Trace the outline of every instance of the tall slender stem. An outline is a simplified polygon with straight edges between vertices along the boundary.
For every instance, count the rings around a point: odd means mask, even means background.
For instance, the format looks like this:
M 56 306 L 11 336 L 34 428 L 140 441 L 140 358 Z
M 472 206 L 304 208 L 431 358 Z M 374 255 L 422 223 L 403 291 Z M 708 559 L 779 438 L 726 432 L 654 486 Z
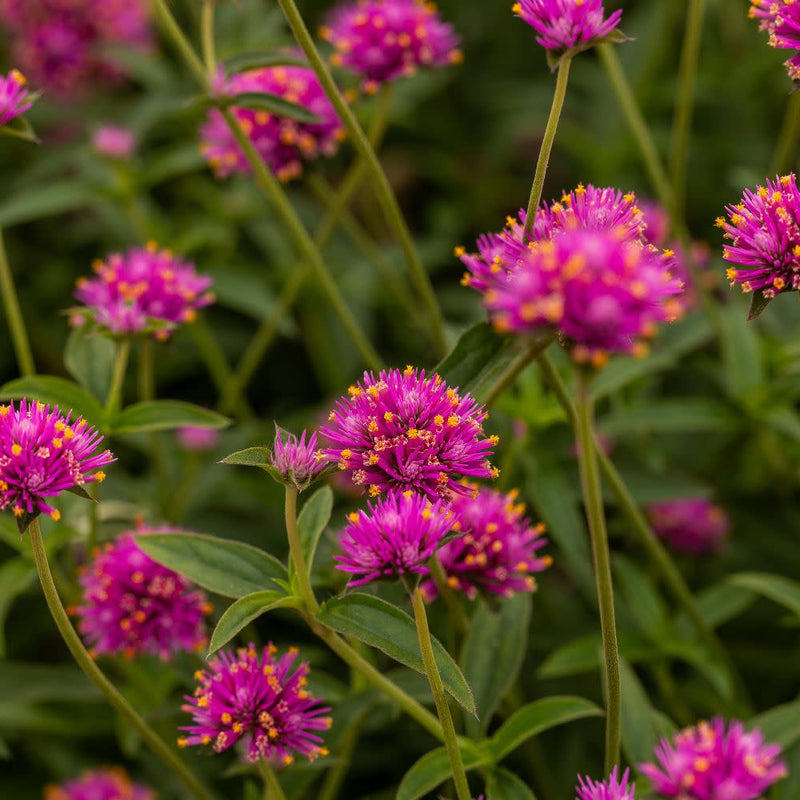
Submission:
M 117 346 L 117 351 L 112 374 L 112 378 L 105 405 L 105 409 L 106 415 L 110 415 L 118 409 L 120 404 L 122 391 L 130 350 L 130 340 L 126 338 L 118 341 Z
M 790 170 L 797 157 L 797 151 L 798 135 L 800 135 L 800 92 L 794 92 L 789 99 L 781 129 L 776 145 L 769 172 L 770 175 L 781 174 Z
M 211 79 L 216 72 L 217 65 L 215 51 L 214 28 L 214 15 L 216 0 L 204 0 L 203 5 L 201 19 L 201 33 L 202 43 L 201 47 L 206 70 Z
M 18 367 L 22 376 L 29 376 L 35 374 L 35 367 L 31 349 L 19 302 L 13 277 L 8 260 L 1 230 L 0 231 L 0 291 Z
M 193 796 L 201 800 L 212 800 L 212 795 L 198 780 L 191 770 L 132 707 L 121 693 L 111 684 L 92 659 L 74 629 L 64 609 L 54 584 L 38 520 L 34 520 L 28 528 L 34 560 L 48 607 L 59 631 L 77 664 L 105 697 L 113 708 L 136 730 L 151 749 L 181 780 Z
M 458 800 L 472 800 L 452 718 L 440 674 L 435 659 L 428 623 L 424 599 L 418 587 L 410 592 L 422 658 L 444 735 L 444 743 L 450 762 Z
M 208 91 L 211 86 L 210 78 L 203 62 L 197 55 L 169 9 L 165 0 L 151 0 L 157 21 L 163 31 L 173 42 L 183 59 L 194 75 L 203 90 Z
M 604 658 L 606 701 L 605 772 L 609 773 L 619 760 L 621 727 L 621 689 L 612 579 L 609 550 L 598 469 L 593 427 L 593 402 L 591 392 L 591 377 L 581 370 L 578 377 L 576 416 L 579 451 L 578 455 L 582 488 L 592 547 L 598 598 Z
M 483 401 L 487 406 L 492 405 L 505 390 L 512 386 L 524 369 L 542 353 L 546 350 L 549 345 L 554 341 L 557 335 L 556 333 L 549 333 L 544 336 L 531 340 L 522 352 L 514 358 L 508 366 L 492 384 L 483 396 Z
M 378 201 L 390 226 L 395 233 L 406 258 L 411 276 L 424 305 L 438 351 L 443 355 L 446 349 L 442 312 L 429 278 L 423 266 L 415 247 L 407 224 L 391 186 L 374 150 L 350 107 L 340 92 L 305 23 L 294 0 L 277 0 L 296 39 L 309 61 L 319 80 L 321 85 L 343 123 L 357 151 L 364 161 L 373 184 Z
M 260 760 L 258 764 L 259 771 L 262 777 L 264 790 L 263 795 L 263 800 L 286 800 L 286 797 L 274 771 L 266 760 Z
M 527 239 L 533 228 L 535 217 L 541 198 L 552 148 L 565 98 L 571 64 L 571 57 L 564 56 L 559 63 L 555 89 L 549 117 L 545 129 L 540 149 L 526 213 L 526 218 L 523 233 L 523 241 Z
M 296 488 L 286 485 L 285 490 L 285 522 L 292 561 L 294 566 L 296 580 L 304 606 L 310 613 L 315 613 L 319 608 L 311 584 L 305 557 L 302 549 L 297 522 L 297 500 L 298 492 Z

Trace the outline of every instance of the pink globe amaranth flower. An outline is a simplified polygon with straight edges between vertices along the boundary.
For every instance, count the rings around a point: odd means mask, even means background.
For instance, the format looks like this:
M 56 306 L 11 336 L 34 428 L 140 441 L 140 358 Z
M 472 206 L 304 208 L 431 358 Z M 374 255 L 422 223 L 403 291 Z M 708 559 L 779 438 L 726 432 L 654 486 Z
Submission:
M 86 770 L 78 777 L 57 785 L 48 785 L 44 791 L 44 800 L 156 800 L 156 793 L 144 784 L 133 783 L 121 767 Z
M 536 38 L 537 43 L 548 50 L 560 53 L 568 51 L 579 52 L 600 42 L 610 35 L 619 23 L 622 14 L 621 10 L 614 11 L 608 18 L 604 18 L 605 12 L 602 0 L 519 0 L 513 7 L 513 12 L 534 29 L 538 34 Z
M 124 160 L 128 159 L 134 154 L 136 146 L 136 139 L 133 131 L 127 128 L 109 124 L 98 127 L 92 134 L 92 146 L 97 153 L 108 158 Z
M 175 430 L 175 437 L 180 447 L 189 452 L 207 452 L 212 450 L 217 446 L 221 435 L 218 429 L 194 426 L 185 426 Z
M 284 482 L 295 487 L 298 491 L 302 491 L 325 469 L 326 464 L 318 449 L 316 432 L 312 432 L 308 439 L 304 429 L 299 438 L 294 434 L 287 433 L 285 442 L 281 435 L 281 430 L 276 424 L 276 433 L 270 458 L 272 467 L 280 472 Z
M 537 551 L 548 543 L 542 535 L 545 529 L 543 524 L 534 526 L 524 517 L 525 505 L 517 502 L 517 489 L 506 494 L 487 488 L 472 487 L 476 494 L 455 496 L 450 507 L 457 519 L 452 528 L 464 534 L 445 543 L 436 553 L 445 573 L 448 586 L 473 600 L 478 594 L 510 596 L 517 592 L 534 592 L 537 587 L 532 574 L 546 569 L 553 562 L 551 557 L 537 555 Z M 427 580 L 421 588 L 426 599 L 433 599 L 438 594 L 434 580 Z
M 755 191 L 746 189 L 739 204 L 726 207 L 728 220 L 718 216 L 716 223 L 724 232 L 724 238 L 730 242 L 723 247 L 723 258 L 738 266 L 728 268 L 726 273 L 731 285 L 739 284 L 744 292 L 760 291 L 766 299 L 771 299 L 781 292 L 800 289 L 800 197 L 794 173 L 767 180 L 766 186 L 757 186 Z
M 13 402 L 0 406 L 0 510 L 11 509 L 23 526 L 39 513 L 46 513 L 56 520 L 60 519 L 60 512 L 49 505 L 45 498 L 54 497 L 65 491 L 79 489 L 90 482 L 102 482 L 106 476 L 99 468 L 115 460 L 110 451 L 95 452 L 103 437 L 81 417 L 71 421 L 71 411 L 64 416 L 58 408 L 23 398 L 16 408 Z
M 496 436 L 485 436 L 482 425 L 488 414 L 469 394 L 461 396 L 437 375 L 427 378 L 424 371 L 408 366 L 405 370 L 393 369 L 381 372 L 376 379 L 372 373 L 365 372 L 361 383 L 349 387 L 348 396 L 340 399 L 329 415 L 330 426 L 321 428 L 321 433 L 334 445 L 321 451 L 329 462 L 337 464 L 339 469 L 351 471 L 354 484 L 367 487 L 371 497 L 393 489 L 415 491 L 434 499 L 438 497 L 449 501 L 453 495 L 469 491 L 458 481 L 462 477 L 495 477 L 500 473 L 487 460 L 498 440 Z
M 46 88 L 48 92 L 63 99 L 83 94 L 96 88 L 98 84 L 112 84 L 118 82 L 122 74 L 120 68 L 107 53 L 115 47 L 124 46 L 146 51 L 152 46 L 152 34 L 148 19 L 147 3 L 141 0 L 6 0 L 0 0 L 0 11 L 4 26 L 11 34 L 13 51 L 16 60 L 36 84 Z
M 684 800 L 757 800 L 771 785 L 787 775 L 786 765 L 779 760 L 780 746 L 773 744 L 765 744 L 759 728 L 746 733 L 742 722 L 732 720 L 728 726 L 722 718 L 717 717 L 710 722 L 700 722 L 697 726 L 687 728 L 675 735 L 672 743 L 663 738 L 655 750 L 658 765 L 650 763 L 640 765 L 639 769 L 651 782 L 655 791 L 663 797 Z
M 93 560 L 82 569 L 79 579 L 83 592 L 82 603 L 69 611 L 78 618 L 78 627 L 93 656 L 105 654 L 122 655 L 128 658 L 149 654 L 167 661 L 177 652 L 201 650 L 207 643 L 205 617 L 212 611 L 205 595 L 179 574 L 157 563 L 138 546 L 134 536 L 152 533 L 180 533 L 179 529 L 142 527 L 133 532 L 127 532 L 95 552 Z
M 5 125 L 12 120 L 20 116 L 32 106 L 34 98 L 30 94 L 27 88 L 27 82 L 23 74 L 16 69 L 12 69 L 5 78 L 0 77 L 0 125 Z
M 618 769 L 615 765 L 607 780 L 601 781 L 594 781 L 588 777 L 584 778 L 579 775 L 579 784 L 576 788 L 577 796 L 574 800 L 635 800 L 635 784 L 628 785 L 629 775 L 629 770 L 626 769 L 621 778 L 618 778 Z
M 729 517 L 722 508 L 702 498 L 688 498 L 650 504 L 646 509 L 647 515 L 656 534 L 662 539 L 675 551 L 693 555 L 718 552 L 729 534 L 731 526 Z
M 234 97 L 239 94 L 252 92 L 273 94 L 305 108 L 317 116 L 318 122 L 303 122 L 263 110 L 232 106 L 231 110 L 258 151 L 280 181 L 286 181 L 301 176 L 304 162 L 312 160 L 322 155 L 333 156 L 345 135 L 344 127 L 311 68 L 295 66 L 275 66 L 245 72 L 217 80 L 216 94 L 223 97 Z M 201 151 L 218 178 L 225 178 L 233 173 L 250 174 L 252 168 L 220 112 L 213 108 L 200 132 Z
M 325 715 L 330 709 L 321 705 L 306 688 L 309 667 L 303 663 L 292 673 L 291 668 L 298 652 L 294 646 L 277 659 L 277 648 L 269 643 L 259 656 L 253 644 L 235 651 L 222 651 L 209 662 L 208 668 L 194 673 L 199 683 L 193 696 L 187 696 L 183 710 L 192 714 L 194 725 L 181 727 L 190 735 L 178 739 L 179 746 L 210 745 L 217 752 L 222 752 L 241 742 L 246 760 L 250 762 L 265 760 L 276 766 L 289 766 L 297 753 L 311 760 L 329 754 L 316 732 L 327 730 L 331 724 L 331 718 Z
M 442 21 L 434 4 L 423 0 L 359 0 L 337 7 L 329 16 L 326 24 L 320 30 L 321 38 L 331 43 L 335 49 L 331 62 L 345 67 L 362 78 L 364 90 L 372 94 L 382 84 L 400 77 L 414 74 L 418 68 L 433 67 L 462 62 L 462 52 L 458 49 L 459 38 L 450 25 Z
M 760 29 L 769 32 L 769 45 L 775 48 L 784 49 L 800 49 L 800 12 L 794 0 L 750 0 L 749 16 L 754 19 L 758 19 Z M 800 80 L 800 53 L 796 53 L 784 63 L 790 78 L 794 81 Z
M 209 276 L 197 275 L 193 263 L 176 258 L 169 250 L 158 250 L 154 243 L 150 243 L 144 248 L 133 248 L 124 253 L 111 254 L 105 261 L 97 260 L 93 265 L 97 278 L 79 278 L 76 285 L 75 297 L 86 306 L 72 311 L 72 323 L 79 324 L 89 319 L 112 335 L 128 336 L 151 331 L 158 340 L 166 340 L 178 325 L 194 321 L 199 309 L 212 303 L 215 298 L 209 290 L 212 281 Z
M 431 501 L 419 494 L 409 491 L 391 493 L 373 504 L 368 502 L 368 510 L 355 512 L 349 515 L 349 522 L 339 539 L 343 554 L 334 556 L 337 568 L 357 577 L 346 585 L 350 587 L 383 580 L 392 580 L 411 575 L 424 575 L 427 571 L 426 562 L 442 543 L 443 539 L 453 527 L 456 518 L 451 510 L 439 500 Z

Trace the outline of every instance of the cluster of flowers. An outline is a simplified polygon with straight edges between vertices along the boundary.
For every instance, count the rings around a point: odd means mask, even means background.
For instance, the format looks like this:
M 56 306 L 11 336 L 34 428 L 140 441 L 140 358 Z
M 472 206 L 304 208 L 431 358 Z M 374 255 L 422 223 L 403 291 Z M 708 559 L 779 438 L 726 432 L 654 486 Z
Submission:
M 749 12 L 750 17 L 759 20 L 760 29 L 768 32 L 770 46 L 781 49 L 800 50 L 800 9 L 794 0 L 750 0 L 751 4 Z M 796 53 L 785 62 L 785 66 L 790 77 L 794 82 L 800 80 L 800 53 Z

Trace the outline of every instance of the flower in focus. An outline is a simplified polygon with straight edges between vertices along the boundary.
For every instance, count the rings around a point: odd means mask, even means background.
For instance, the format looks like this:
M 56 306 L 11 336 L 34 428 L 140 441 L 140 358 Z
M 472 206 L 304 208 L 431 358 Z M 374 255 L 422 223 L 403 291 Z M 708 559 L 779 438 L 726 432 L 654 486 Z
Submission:
M 800 50 L 800 10 L 794 0 L 750 0 L 749 17 L 760 20 L 759 27 L 769 33 L 769 45 L 775 48 Z M 790 78 L 794 81 L 800 80 L 800 53 L 796 53 L 784 63 Z
M 13 402 L 0 406 L 0 510 L 11 509 L 22 529 L 38 514 L 43 513 L 60 520 L 60 512 L 49 505 L 45 499 L 83 486 L 87 483 L 103 481 L 106 476 L 99 468 L 115 460 L 110 451 L 95 452 L 103 437 L 82 418 L 70 419 L 71 412 L 64 416 L 57 407 L 50 407 L 36 401 L 22 399 L 16 408 Z
M 357 578 L 347 583 L 350 587 L 381 580 L 390 580 L 412 574 L 423 575 L 426 571 L 425 563 L 441 544 L 443 539 L 454 526 L 455 516 L 439 499 L 432 502 L 422 495 L 408 491 L 403 493 L 393 492 L 372 504 L 368 502 L 368 511 L 358 511 L 349 515 L 349 521 L 340 538 L 343 554 L 334 557 L 340 570 L 353 574 Z
M 363 382 L 348 388 L 348 397 L 340 399 L 329 417 L 330 425 L 321 429 L 321 433 L 335 445 L 321 451 L 329 462 L 336 463 L 340 470 L 350 470 L 354 483 L 367 487 L 371 497 L 393 489 L 418 491 L 432 499 L 439 497 L 448 501 L 453 495 L 469 491 L 457 480 L 463 476 L 478 477 L 496 477 L 499 473 L 487 459 L 498 440 L 496 436 L 485 437 L 482 425 L 488 414 L 469 394 L 461 396 L 437 375 L 426 379 L 424 371 L 409 366 L 403 371 L 396 369 L 381 372 L 377 379 L 370 373 L 364 373 Z
M 29 93 L 24 75 L 16 69 L 12 69 L 5 78 L 0 77 L 0 125 L 5 125 L 12 120 L 20 116 L 32 106 L 33 98 Z
M 304 429 L 299 439 L 296 435 L 288 433 L 285 442 L 281 436 L 281 430 L 276 424 L 276 433 L 270 458 L 272 466 L 281 473 L 284 482 L 300 491 L 304 490 L 326 466 L 324 460 L 320 457 L 317 445 L 316 432 L 312 432 L 306 441 L 306 433 Z
M 765 744 L 760 729 L 755 729 L 748 733 L 741 722 L 732 720 L 726 729 L 726 722 L 719 717 L 710 722 L 701 722 L 676 734 L 672 743 L 663 738 L 655 751 L 659 765 L 648 763 L 639 766 L 640 771 L 649 778 L 656 792 L 666 798 L 678 798 L 682 800 L 757 800 L 771 785 L 787 775 L 786 765 L 779 760 L 780 745 Z
M 730 531 L 730 520 L 724 509 L 702 498 L 689 498 L 650 504 L 647 508 L 647 515 L 656 534 L 668 544 L 675 551 L 692 555 L 719 551 Z
M 364 90 L 371 93 L 377 90 L 381 84 L 414 73 L 420 67 L 432 67 L 461 62 L 462 54 L 458 48 L 459 38 L 450 25 L 441 20 L 434 4 L 422 0 L 359 0 L 335 8 L 320 32 L 320 37 L 331 43 L 336 51 L 331 59 L 332 63 L 343 66 L 363 78 Z
M 302 164 L 323 155 L 334 156 L 345 134 L 341 122 L 312 69 L 298 66 L 276 66 L 247 71 L 218 81 L 217 95 L 231 98 L 244 93 L 264 93 L 276 95 L 287 101 L 301 106 L 318 118 L 313 122 L 301 121 L 263 110 L 232 106 L 230 110 L 240 122 L 242 128 L 279 180 L 286 181 L 301 176 L 303 169 Z M 201 140 L 201 151 L 219 179 L 235 173 L 249 174 L 252 168 L 220 112 L 213 108 L 200 132 Z
M 542 535 L 545 529 L 543 524 L 532 526 L 529 519 L 524 517 L 525 505 L 516 502 L 517 490 L 506 494 L 487 488 L 477 489 L 477 494 L 455 496 L 450 507 L 456 518 L 453 528 L 465 534 L 446 542 L 438 551 L 437 555 L 445 573 L 448 586 L 473 600 L 480 592 L 508 597 L 517 592 L 532 592 L 536 590 L 536 582 L 531 574 L 549 567 L 553 560 L 548 556 L 538 556 L 536 551 L 548 543 Z M 429 580 L 422 587 L 424 596 L 431 599 L 438 593 L 435 581 Z
M 98 127 L 92 134 L 92 146 L 97 153 L 110 159 L 129 159 L 134 153 L 136 146 L 136 140 L 133 132 L 127 128 L 109 124 Z
M 212 611 L 205 595 L 181 575 L 157 563 L 138 546 L 135 536 L 151 533 L 178 533 L 179 529 L 142 527 L 133 532 L 122 533 L 115 542 L 106 544 L 82 570 L 79 579 L 83 592 L 82 604 L 70 610 L 79 619 L 78 628 L 94 655 L 121 654 L 128 658 L 145 654 L 155 655 L 166 662 L 177 652 L 199 650 L 207 644 L 204 618 Z
M 321 706 L 306 688 L 309 667 L 303 663 L 292 673 L 291 668 L 298 652 L 295 647 L 276 659 L 277 648 L 269 643 L 259 656 L 253 644 L 235 651 L 222 651 L 209 662 L 207 669 L 199 670 L 195 675 L 199 683 L 193 696 L 187 696 L 183 710 L 192 714 L 194 724 L 180 728 L 190 734 L 178 740 L 178 746 L 211 745 L 216 752 L 222 752 L 241 742 L 247 762 L 266 760 L 274 766 L 286 766 L 293 763 L 295 754 L 305 755 L 310 760 L 329 754 L 316 732 L 327 730 L 331 724 L 331 718 L 324 715 L 331 709 Z
M 130 47 L 143 51 L 150 48 L 153 39 L 148 20 L 147 3 L 141 0 L 0 0 L 0 10 L 4 27 L 12 34 L 12 51 L 16 60 L 35 83 L 62 98 L 82 94 L 101 84 L 115 83 L 121 76 L 120 67 L 109 58 L 108 53 L 115 47 Z
M 588 777 L 584 778 L 579 776 L 579 784 L 576 788 L 577 794 L 576 800 L 635 800 L 635 784 L 628 785 L 629 770 L 625 770 L 621 779 L 618 779 L 618 769 L 615 765 L 607 781 L 594 781 Z
M 85 771 L 78 777 L 57 785 L 48 785 L 44 791 L 44 800 L 156 800 L 156 793 L 147 786 L 132 782 L 123 769 L 119 768 L 105 768 Z
M 176 429 L 175 434 L 178 444 L 185 450 L 191 452 L 207 452 L 213 450 L 216 446 L 220 438 L 220 434 L 219 430 L 213 428 L 194 426 L 185 426 Z
M 537 33 L 536 42 L 546 49 L 560 54 L 568 51 L 579 52 L 591 47 L 607 38 L 619 23 L 622 13 L 621 9 L 613 12 L 608 18 L 604 18 L 605 11 L 601 0 L 519 0 L 513 7 L 513 12 L 534 29 Z
M 718 217 L 716 223 L 724 232 L 724 236 L 729 242 L 723 249 L 724 259 L 738 266 L 728 268 L 726 273 L 731 285 L 739 284 L 744 292 L 761 292 L 764 298 L 771 299 L 781 292 L 800 289 L 800 195 L 794 174 L 777 177 L 774 181 L 768 180 L 766 186 L 757 186 L 755 192 L 746 189 L 739 204 L 727 207 L 728 220 Z
M 169 250 L 158 250 L 154 243 L 149 243 L 146 248 L 133 248 L 124 253 L 111 254 L 105 261 L 97 260 L 93 265 L 97 278 L 78 278 L 74 295 L 86 308 L 73 309 L 71 322 L 80 324 L 89 318 L 110 333 L 116 335 L 132 335 L 142 332 L 153 332 L 157 339 L 165 341 L 179 324 L 195 321 L 197 310 L 214 302 L 214 295 L 209 290 L 212 278 L 197 274 L 193 264 L 175 257 Z

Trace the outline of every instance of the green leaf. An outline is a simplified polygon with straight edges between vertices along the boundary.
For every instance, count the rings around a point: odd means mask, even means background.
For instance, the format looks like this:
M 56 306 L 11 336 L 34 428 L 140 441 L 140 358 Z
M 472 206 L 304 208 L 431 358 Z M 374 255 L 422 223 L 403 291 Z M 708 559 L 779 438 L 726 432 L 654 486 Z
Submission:
M 52 665 L 15 661 L 0 660 L 0 697 L 22 704 L 64 702 L 89 703 L 102 702 L 101 694 L 83 673 L 76 667 L 69 665 Z
M 406 773 L 400 783 L 396 796 L 396 800 L 416 800 L 423 797 L 449 778 L 452 773 L 450 762 L 445 748 L 440 747 L 431 751 L 417 761 Z M 490 762 L 487 757 L 473 742 L 461 741 L 460 748 L 466 772 Z
M 488 776 L 486 786 L 486 795 L 491 800 L 536 800 L 535 796 L 529 787 L 515 774 L 504 768 L 499 767 L 492 770 Z
M 726 580 L 701 590 L 696 597 L 696 603 L 703 618 L 710 627 L 715 628 L 734 618 L 751 606 L 756 598 L 756 594 L 741 587 L 732 585 Z M 694 629 L 686 615 L 682 613 L 677 619 L 677 624 L 684 635 L 689 636 Z
M 760 349 L 760 341 L 757 329 L 746 322 L 740 302 L 733 301 L 719 308 L 722 332 L 720 340 L 727 387 L 730 396 L 742 400 L 759 388 L 764 382 L 764 371 Z
M 284 117 L 308 124 L 317 124 L 321 121 L 319 117 L 304 106 L 288 101 L 281 96 L 276 94 L 263 92 L 245 92 L 236 95 L 228 100 L 228 105 L 242 108 L 266 111 L 280 117 Z
M 71 410 L 76 414 L 84 417 L 89 424 L 102 429 L 104 414 L 102 406 L 90 393 L 71 381 L 56 376 L 36 375 L 12 380 L 0 388 L 0 400 L 19 399 L 25 397 L 32 400 L 34 399 L 46 404 L 58 406 L 61 412 L 65 414 Z
M 380 650 L 395 660 L 421 673 L 425 672 L 419 646 L 416 627 L 412 618 L 400 609 L 377 597 L 360 593 L 356 593 L 339 598 L 334 598 L 323 605 L 319 618 L 322 623 L 339 632 L 353 636 L 365 643 Z M 470 713 L 475 714 L 475 704 L 468 684 L 459 668 L 441 644 L 433 638 L 434 653 L 445 689 Z
M 333 493 L 330 487 L 324 486 L 316 491 L 303 506 L 298 516 L 297 521 L 300 543 L 309 573 L 311 572 L 314 558 L 319 540 L 330 519 L 333 507 Z
M 109 390 L 116 354 L 114 342 L 106 336 L 92 331 L 86 326 L 73 329 L 68 338 L 64 354 L 65 367 L 73 377 L 88 391 L 102 403 L 105 399 Z
M 770 297 L 768 298 L 764 296 L 763 290 L 759 290 L 752 292 L 751 305 L 748 313 L 747 320 L 749 322 L 757 318 L 763 312 L 774 297 Z
M 14 193 L 4 202 L 0 204 L 0 227 L 9 227 L 19 224 L 72 211 L 90 205 L 97 200 L 97 190 L 72 179 L 61 181 L 55 181 L 42 186 L 29 187 L 23 192 Z
M 127 407 L 117 414 L 112 421 L 111 426 L 113 433 L 117 435 L 136 432 L 170 430 L 185 426 L 192 426 L 206 428 L 223 428 L 230 424 L 229 419 L 211 410 L 182 401 L 164 400 L 139 402 Z
M 626 759 L 633 764 L 642 763 L 650 760 L 658 740 L 651 704 L 646 693 L 635 672 L 623 658 L 620 662 L 620 672 L 622 699 L 621 721 L 622 743 Z
M 529 703 L 514 713 L 497 731 L 489 741 L 489 746 L 494 762 L 499 762 L 528 739 L 548 729 L 582 718 L 603 716 L 603 711 L 593 703 L 580 697 L 568 696 L 553 696 Z
M 136 537 L 138 546 L 159 563 L 185 576 L 200 586 L 220 595 L 237 598 L 267 589 L 281 590 L 280 581 L 286 582 L 288 578 L 286 568 L 277 559 L 265 552 L 247 544 L 200 534 L 184 533 L 141 534 Z
M 617 436 L 635 432 L 658 433 L 673 433 L 719 431 L 726 432 L 736 430 L 740 424 L 740 417 L 724 404 L 711 399 L 695 398 L 684 398 L 674 401 L 667 400 L 651 402 L 646 405 L 628 408 L 598 420 L 598 428 L 607 435 Z
M 779 744 L 785 750 L 800 740 L 800 701 L 793 701 L 773 708 L 754 717 L 747 722 L 747 729 L 759 728 L 762 732 L 766 742 Z
M 667 625 L 667 613 L 666 608 L 657 590 L 639 567 L 630 559 L 616 554 L 612 562 L 616 581 L 621 596 L 642 633 L 657 643 L 663 634 Z
M 501 601 L 498 614 L 482 601 L 473 617 L 463 648 L 461 660 L 462 669 L 475 697 L 477 719 L 468 717 L 466 721 L 468 733 L 474 738 L 485 734 L 493 714 L 503 697 L 516 680 L 525 655 L 531 610 L 531 596 L 524 593 L 518 593 L 511 598 Z
M 281 66 L 308 66 L 308 61 L 302 56 L 284 52 L 260 53 L 244 53 L 225 59 L 226 72 L 230 75 L 237 73 L 266 67 Z
M 738 573 L 729 577 L 728 581 L 733 585 L 750 590 L 783 606 L 800 618 L 800 583 L 779 575 L 764 573 Z
M 298 599 L 282 592 L 267 590 L 252 593 L 240 598 L 227 608 L 217 624 L 211 638 L 208 654 L 212 654 L 225 645 L 249 623 L 263 614 L 275 608 L 289 608 L 298 606 Z
M 512 359 L 511 337 L 502 337 L 495 333 L 488 323 L 482 322 L 474 325 L 461 334 L 454 348 L 434 369 L 451 387 L 458 387 L 462 394 L 468 392 L 474 393 L 494 374 L 505 367 Z
M 592 634 L 575 639 L 556 649 L 541 664 L 538 673 L 541 678 L 556 678 L 580 674 L 598 669 L 601 663 L 602 643 L 599 635 Z M 630 661 L 640 661 L 657 657 L 658 651 L 648 640 L 637 634 L 620 631 L 619 640 L 619 651 Z

